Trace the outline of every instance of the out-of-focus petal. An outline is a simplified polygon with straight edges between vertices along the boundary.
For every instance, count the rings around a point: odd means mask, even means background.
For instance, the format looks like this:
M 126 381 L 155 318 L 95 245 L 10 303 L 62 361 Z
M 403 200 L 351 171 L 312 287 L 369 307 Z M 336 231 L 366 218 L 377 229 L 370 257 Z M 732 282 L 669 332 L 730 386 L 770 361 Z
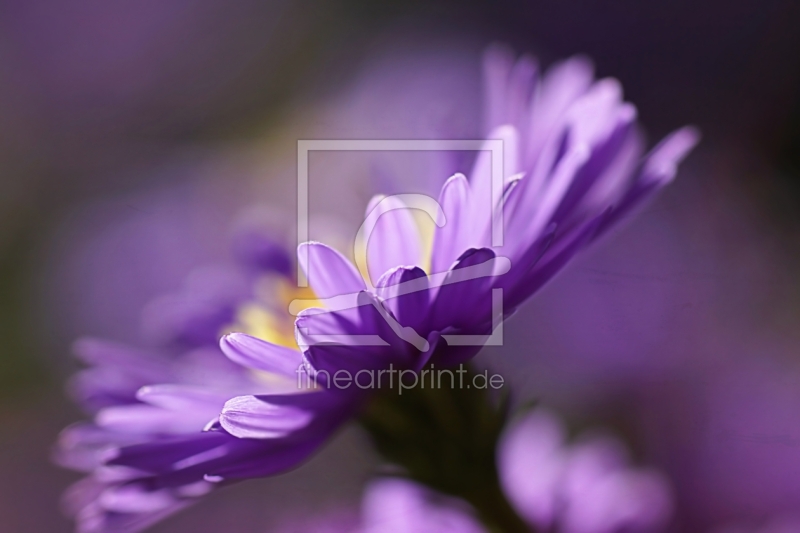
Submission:
M 399 198 L 392 196 L 375 198 L 368 208 L 363 226 L 372 231 L 366 236 L 367 264 L 369 275 L 374 285 L 386 271 L 397 266 L 420 266 L 422 262 L 422 254 L 419 230 L 409 207 L 404 204 Z
M 219 343 L 223 353 L 231 360 L 245 367 L 278 374 L 285 377 L 295 378 L 297 371 L 302 365 L 302 355 L 299 350 L 273 344 L 242 333 L 235 333 L 224 336 Z
M 308 280 L 309 284 L 319 298 L 327 298 L 347 294 L 356 293 L 366 288 L 363 279 L 353 265 L 339 252 L 321 243 L 315 242 L 308 242 L 300 245 L 298 249 L 298 256 L 300 264 Z

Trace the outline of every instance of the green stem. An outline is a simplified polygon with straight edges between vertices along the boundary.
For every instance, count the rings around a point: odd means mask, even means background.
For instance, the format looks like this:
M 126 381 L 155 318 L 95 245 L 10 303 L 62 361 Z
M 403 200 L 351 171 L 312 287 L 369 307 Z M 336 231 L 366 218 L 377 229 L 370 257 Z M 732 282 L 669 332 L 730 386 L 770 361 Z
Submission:
M 507 418 L 507 400 L 493 398 L 486 389 L 454 387 L 427 388 L 404 389 L 401 395 L 397 389 L 384 390 L 372 402 L 361 418 L 361 423 L 368 431 L 379 453 L 388 461 L 403 468 L 408 477 L 442 493 L 460 498 L 471 504 L 481 520 L 492 533 L 530 533 L 534 529 L 520 518 L 507 500 L 501 488 L 496 465 L 496 446 Z

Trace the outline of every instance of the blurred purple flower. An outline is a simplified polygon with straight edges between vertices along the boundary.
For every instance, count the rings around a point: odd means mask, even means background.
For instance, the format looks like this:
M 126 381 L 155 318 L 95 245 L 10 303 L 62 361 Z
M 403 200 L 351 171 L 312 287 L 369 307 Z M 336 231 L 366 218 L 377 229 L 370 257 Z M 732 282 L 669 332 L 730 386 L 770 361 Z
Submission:
M 561 531 L 565 533 L 607 533 L 663 530 L 672 513 L 672 496 L 669 486 L 659 472 L 630 468 L 624 447 L 613 438 L 597 436 L 584 438 L 572 444 L 566 444 L 564 429 L 558 419 L 541 408 L 508 427 L 498 448 L 498 464 L 507 496 L 530 525 L 541 531 Z M 325 516 L 302 522 L 294 522 L 290 527 L 277 529 L 281 533 L 424 533 L 486 533 L 486 528 L 477 520 L 474 512 L 465 502 L 438 494 L 413 482 L 400 478 L 386 478 L 371 483 L 367 488 L 362 503 L 360 525 L 355 525 L 352 519 L 343 521 L 341 512 L 328 521 Z
M 661 474 L 652 470 L 633 469 L 628 464 L 627 452 L 622 444 L 609 436 L 588 435 L 572 444 L 566 444 L 566 431 L 558 418 L 541 409 L 527 415 L 507 429 L 499 445 L 498 464 L 504 491 L 521 516 L 540 529 L 549 531 L 555 528 L 566 533 L 601 533 L 651 531 L 664 527 L 671 516 L 673 504 L 669 485 Z
M 345 512 L 331 513 L 307 520 L 299 520 L 278 528 L 272 533 L 485 533 L 485 529 L 481 526 L 468 505 L 464 502 L 438 494 L 416 483 L 400 478 L 384 478 L 372 482 L 366 487 L 361 506 L 360 517 L 354 517 Z
M 282 366 L 249 370 L 236 352 L 229 352 L 235 363 L 224 357 L 216 343 L 222 329 L 236 321 L 235 311 L 246 302 L 258 301 L 254 288 L 246 289 L 237 273 L 213 268 L 194 275 L 180 293 L 156 300 L 145 312 L 157 332 L 158 348 L 142 350 L 101 340 L 85 339 L 75 344 L 76 355 L 90 367 L 78 373 L 69 384 L 73 396 L 95 416 L 92 422 L 77 424 L 63 431 L 54 457 L 59 464 L 89 474 L 70 489 L 65 497 L 66 511 L 76 519 L 79 532 L 131 532 L 140 530 L 182 508 L 222 483 L 246 477 L 271 475 L 296 466 L 328 438 L 350 412 L 337 397 L 325 391 L 303 395 L 304 401 L 288 400 L 287 393 L 297 393 L 294 369 L 301 364 L 300 352 L 295 350 L 296 360 L 285 359 Z M 239 438 L 228 433 L 220 422 L 220 413 L 245 425 L 253 419 L 241 416 L 241 402 L 256 404 L 268 400 L 256 427 L 247 427 L 251 434 L 257 434 L 261 439 Z M 277 291 L 286 278 L 267 268 L 259 279 Z M 275 339 L 283 335 L 278 317 L 272 325 Z M 265 318 L 272 311 L 264 301 Z M 291 332 L 290 322 L 282 326 Z
M 250 297 L 252 281 L 233 269 L 211 267 L 203 269 L 195 269 L 188 277 L 180 291 L 162 296 L 155 299 L 145 306 L 142 317 L 142 327 L 145 338 L 151 343 L 158 346 L 179 346 L 190 347 L 216 344 L 221 329 L 234 321 L 240 303 Z
M 468 505 L 461 501 L 439 495 L 413 482 L 401 479 L 384 479 L 372 483 L 368 489 L 362 505 L 362 533 L 482 533 L 484 529 L 473 515 Z

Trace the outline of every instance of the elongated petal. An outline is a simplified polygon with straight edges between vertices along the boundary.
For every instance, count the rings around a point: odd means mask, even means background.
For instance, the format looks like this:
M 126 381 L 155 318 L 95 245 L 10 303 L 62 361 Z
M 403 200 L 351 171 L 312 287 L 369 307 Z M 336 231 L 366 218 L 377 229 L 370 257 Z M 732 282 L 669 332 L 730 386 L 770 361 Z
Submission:
M 231 360 L 245 367 L 278 374 L 290 378 L 294 378 L 298 369 L 302 363 L 302 355 L 300 351 L 283 346 L 276 345 L 242 333 L 233 333 L 221 338 L 220 346 L 224 354 Z
M 554 242 L 550 244 L 545 253 L 536 263 L 534 267 L 517 284 L 506 301 L 509 310 L 515 308 L 551 280 L 576 254 L 594 238 L 612 214 L 609 209 L 588 222 L 570 231 L 566 235 L 554 237 Z
M 174 436 L 119 448 L 116 452 L 115 456 L 107 461 L 107 465 L 118 466 L 123 466 L 154 474 L 164 474 L 175 470 L 175 465 L 186 458 L 201 454 L 224 445 L 235 438 L 225 432 L 211 431 L 207 432 L 198 431 L 188 434 Z
M 558 228 L 556 224 L 551 224 L 534 243 L 518 252 L 511 261 L 511 268 L 507 273 L 497 276 L 494 287 L 512 291 L 516 289 L 516 287 L 524 278 L 528 276 L 542 258 L 552 243 Z
M 656 146 L 646 158 L 644 166 L 642 179 L 649 180 L 670 181 L 675 175 L 677 171 L 677 166 L 681 161 L 694 147 L 700 141 L 700 133 L 695 127 L 685 127 L 671 133 Z
M 502 485 L 505 493 L 520 515 L 533 524 L 545 529 L 552 524 L 558 511 L 558 488 L 565 466 L 565 459 L 561 451 L 565 436 L 564 428 L 558 419 L 547 411 L 539 409 L 513 424 L 505 431 L 499 444 L 498 467 Z
M 363 280 L 353 265 L 337 251 L 324 244 L 316 242 L 302 243 L 297 251 L 300 264 L 308 280 L 309 284 L 319 298 L 328 298 L 345 294 L 356 293 L 366 288 Z
M 447 327 L 463 327 L 470 324 L 475 325 L 491 322 L 491 293 L 489 289 L 493 280 L 495 254 L 490 248 L 470 249 L 461 256 L 451 271 L 446 276 L 435 298 L 428 317 L 434 330 L 441 330 Z
M 424 487 L 413 482 L 397 478 L 389 478 L 373 482 L 368 488 L 363 504 L 363 533 L 485 533 L 485 530 L 474 516 L 471 510 L 464 502 L 433 493 Z
M 137 487 L 130 485 L 125 486 L 116 486 L 105 490 L 100 497 L 100 503 L 106 510 L 111 511 L 125 513 L 137 513 L 161 511 L 170 507 L 176 503 L 175 498 L 166 490 L 147 492 L 141 490 Z
M 202 409 L 218 410 L 229 396 L 226 392 L 212 389 L 204 386 L 177 384 L 147 385 L 138 391 L 137 398 L 141 401 L 150 405 L 173 411 L 196 411 Z
M 134 404 L 107 408 L 100 411 L 96 417 L 97 424 L 105 428 L 125 433 L 135 433 L 146 435 L 178 434 L 202 431 L 206 424 L 216 416 L 218 409 L 199 406 L 194 410 L 184 412 L 165 409 L 145 404 Z
M 306 408 L 296 406 L 286 402 L 279 402 L 280 397 L 274 398 L 267 396 L 241 396 L 229 400 L 225 405 L 220 416 L 220 423 L 224 429 L 239 438 L 245 438 L 268 439 L 281 437 L 306 426 L 313 417 L 313 413 Z M 296 394 L 298 402 L 307 403 L 305 398 L 306 394 Z
M 528 137 L 523 150 L 523 163 L 526 167 L 531 165 L 540 154 L 545 144 L 564 119 L 565 112 L 574 101 L 586 92 L 592 82 L 593 74 L 593 64 L 585 57 L 577 56 L 551 66 L 547 71 L 540 84 L 540 89 L 535 96 L 529 118 Z
M 108 485 L 91 478 L 86 478 L 70 487 L 64 499 L 67 512 L 75 518 L 78 532 L 85 533 L 138 533 L 170 515 L 192 504 L 192 498 L 181 498 L 176 492 L 148 490 L 143 484 L 128 485 L 124 487 Z
M 552 218 L 572 183 L 577 172 L 590 156 L 589 146 L 582 144 L 574 147 L 562 158 L 541 195 L 532 204 L 530 196 L 526 198 L 517 205 L 518 210 L 514 214 L 515 229 L 519 229 L 521 235 L 525 235 L 525 241 L 530 242 L 535 241 L 546 227 L 552 222 Z M 525 225 L 525 209 L 533 213 L 532 219 Z
M 469 182 L 463 174 L 455 174 L 447 180 L 440 193 L 439 202 L 445 214 L 446 221 L 443 226 L 436 228 L 435 233 L 431 261 L 431 273 L 439 273 L 446 272 L 467 248 L 469 227 L 467 218 L 471 201 L 471 194 Z
M 632 108 L 628 107 L 629 111 L 621 112 L 619 116 L 608 121 L 607 126 L 611 127 L 604 137 L 592 146 L 590 155 L 587 160 L 576 173 L 569 188 L 552 217 L 552 221 L 566 227 L 565 221 L 581 214 L 577 212 L 588 193 L 602 176 L 629 138 L 634 124 L 635 114 Z
M 54 461 L 61 466 L 82 471 L 89 471 L 100 466 L 114 448 L 125 445 L 135 444 L 141 441 L 142 435 L 121 433 L 89 423 L 79 423 L 68 427 L 61 432 L 53 456 Z
M 485 143 L 477 158 L 469 177 L 472 191 L 469 208 L 469 236 L 467 240 L 468 246 L 477 248 L 491 245 L 490 241 L 486 240 L 487 233 L 486 228 L 490 226 L 493 216 L 494 208 L 502 197 L 503 191 L 507 177 L 519 173 L 519 163 L 518 148 L 519 140 L 517 131 L 513 126 L 507 125 L 496 128 L 490 135 L 490 140 Z M 496 160 L 499 155 L 498 150 L 490 150 L 496 145 L 497 141 L 501 141 L 502 153 L 501 165 Z
M 412 213 L 408 207 L 396 197 L 389 196 L 372 203 L 371 208 L 368 212 L 364 223 L 367 230 L 367 267 L 373 284 L 377 283 L 383 273 L 397 266 L 420 266 L 422 261 L 422 254 L 419 231 Z
M 678 164 L 691 150 L 699 141 L 699 131 L 692 127 L 684 127 L 670 134 L 655 147 L 646 158 L 639 175 L 631 187 L 620 200 L 598 230 L 596 238 L 606 233 L 609 229 L 618 224 L 653 197 L 660 189 L 671 181 L 676 174 Z
M 384 299 L 386 305 L 401 325 L 416 329 L 424 320 L 430 298 L 428 279 L 424 271 L 418 267 L 397 267 L 386 274 L 378 283 L 378 295 Z
M 124 368 L 129 370 L 148 371 L 155 371 L 156 375 L 166 367 L 165 363 L 149 352 L 107 340 L 88 337 L 84 337 L 76 341 L 73 345 L 73 352 L 77 358 L 85 363 L 93 365 L 107 365 Z

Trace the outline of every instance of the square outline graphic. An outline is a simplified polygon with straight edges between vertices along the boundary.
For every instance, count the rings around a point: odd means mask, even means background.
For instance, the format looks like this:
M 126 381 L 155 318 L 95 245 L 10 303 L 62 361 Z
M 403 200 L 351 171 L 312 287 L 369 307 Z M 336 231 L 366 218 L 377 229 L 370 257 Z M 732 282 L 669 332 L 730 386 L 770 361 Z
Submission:
M 503 207 L 499 203 L 503 193 L 504 159 L 504 141 L 500 139 L 453 139 L 449 140 L 433 139 L 416 139 L 412 140 L 390 139 L 351 140 L 335 139 L 303 140 L 298 138 L 297 167 L 297 246 L 309 240 L 309 155 L 311 151 L 490 151 L 491 185 L 490 189 L 491 215 L 491 243 L 493 247 L 503 246 Z M 488 335 L 446 335 L 446 341 L 453 345 L 502 345 L 503 334 L 502 321 L 502 289 L 492 289 L 492 333 Z M 300 288 L 308 287 L 308 283 L 304 276 L 300 265 L 308 260 L 308 256 L 298 262 L 297 283 Z M 366 339 L 372 335 L 346 337 L 365 337 L 356 344 L 371 345 L 386 344 L 382 339 Z M 323 342 L 333 340 L 321 335 L 318 341 Z M 308 254 L 305 247 L 301 253 Z

